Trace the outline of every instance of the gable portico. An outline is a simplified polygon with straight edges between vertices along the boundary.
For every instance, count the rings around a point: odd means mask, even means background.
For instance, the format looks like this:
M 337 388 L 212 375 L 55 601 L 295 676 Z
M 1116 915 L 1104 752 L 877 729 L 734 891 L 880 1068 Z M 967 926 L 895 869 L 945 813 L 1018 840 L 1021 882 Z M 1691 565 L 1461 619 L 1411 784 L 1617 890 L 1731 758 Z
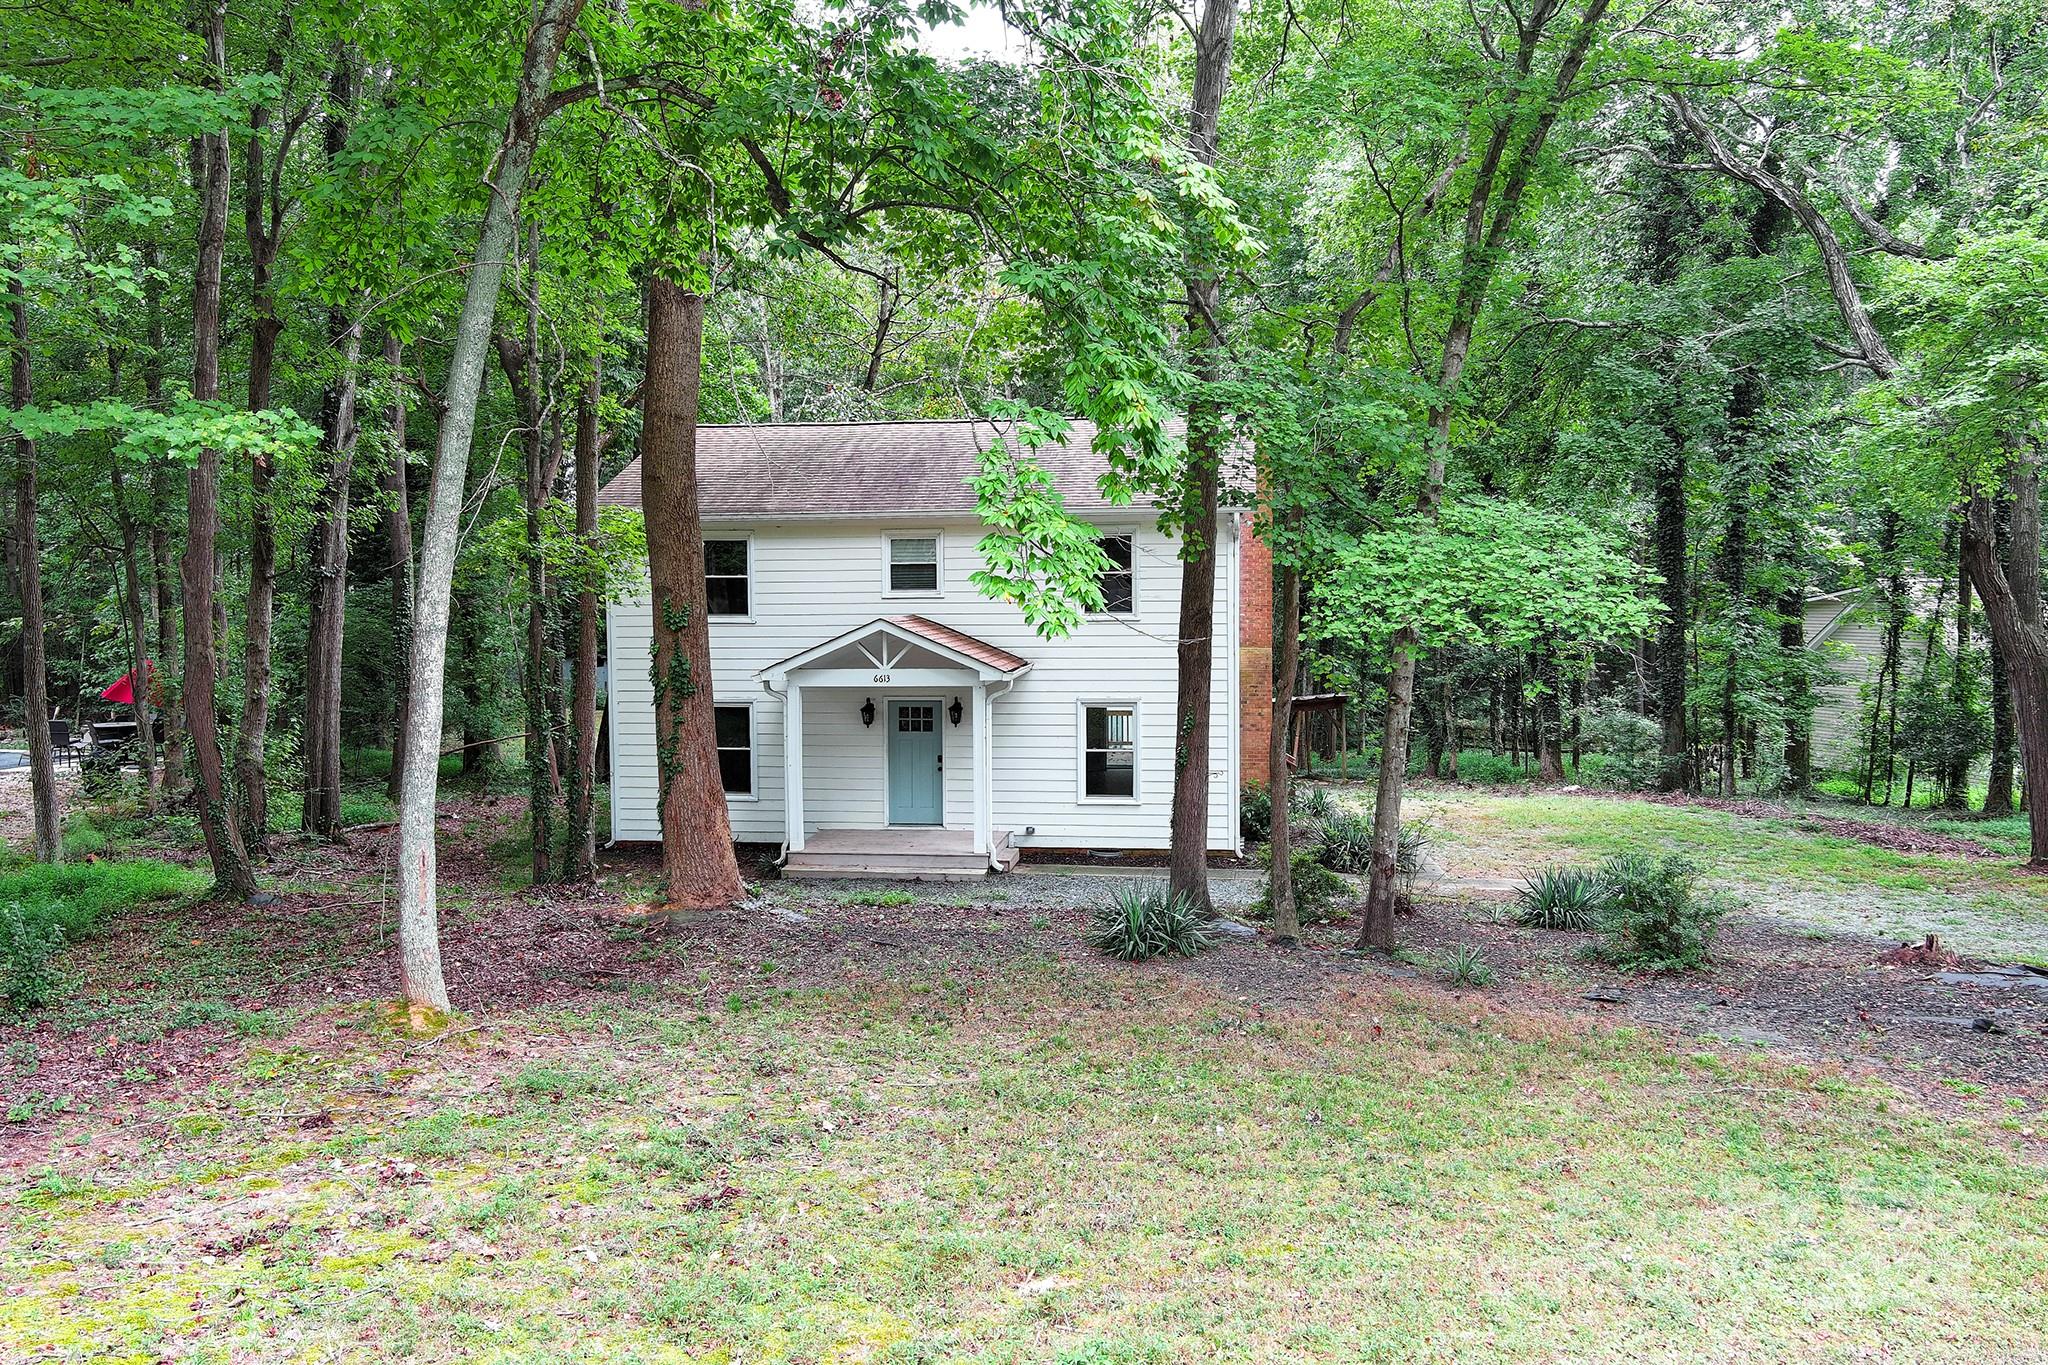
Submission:
M 1005 833 L 993 829 L 993 707 L 1032 669 L 1030 660 L 922 616 L 878 617 L 762 669 L 754 676 L 768 694 L 780 700 L 784 719 L 783 776 L 786 869 L 797 872 L 880 863 L 906 867 L 905 857 L 929 856 L 944 860 L 934 871 L 981 871 L 1007 868 L 1017 856 Z M 863 733 L 880 728 L 881 762 L 865 764 L 867 783 L 881 799 L 862 804 L 878 814 L 849 827 L 838 805 L 831 812 L 843 818 L 826 825 L 824 802 L 807 803 L 807 752 L 816 742 L 834 764 L 850 743 L 874 747 L 874 740 L 846 732 L 856 719 Z M 966 829 L 946 820 L 945 749 L 959 750 L 964 737 L 970 775 Z M 807 708 L 806 696 L 825 705 Z M 864 831 L 887 837 L 859 838 Z M 820 849 L 810 854 L 814 835 Z

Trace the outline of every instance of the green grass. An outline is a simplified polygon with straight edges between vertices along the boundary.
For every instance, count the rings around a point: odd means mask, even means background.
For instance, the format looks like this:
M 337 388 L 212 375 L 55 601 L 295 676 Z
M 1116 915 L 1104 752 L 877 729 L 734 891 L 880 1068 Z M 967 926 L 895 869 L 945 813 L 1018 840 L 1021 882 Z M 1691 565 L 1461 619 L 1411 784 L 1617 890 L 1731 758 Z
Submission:
M 1868 813 L 1794 804 L 1783 817 L 1762 819 L 1643 801 L 1544 793 L 1520 794 L 1438 788 L 1410 796 L 1410 808 L 1440 828 L 1441 856 L 1454 875 L 1519 878 L 1540 867 L 1563 862 L 1594 862 L 1624 852 L 1681 853 L 1702 865 L 1710 880 L 1736 892 L 1754 910 L 1827 929 L 1903 939 L 1938 931 L 1961 951 L 2032 960 L 2048 955 L 2048 882 L 2003 860 L 1901 852 L 1817 831 L 1805 813 L 1864 816 Z M 1953 831 L 1975 837 L 1986 826 L 1981 822 L 1957 822 Z
M 1012 961 L 966 990 L 914 970 L 892 985 L 758 993 L 749 1009 L 701 1013 L 690 998 L 523 1016 L 408 1055 L 334 1046 L 256 1053 L 246 1080 L 166 1107 L 164 1137 L 123 1157 L 29 1172 L 0 1204 L 0 1354 L 102 1361 L 273 1357 L 340 1360 L 1165 1361 L 2014 1358 L 2047 1331 L 2048 1219 L 2038 1173 L 1973 1130 L 1896 1111 L 1883 1093 L 1738 1054 L 1679 1056 L 1630 1031 L 1583 1033 L 1438 997 L 1380 996 L 1275 1020 L 1152 974 Z M 333 1113 L 332 1127 L 301 1129 L 304 1112 Z
M 24 865 L 0 875 L 0 902 L 14 904 L 33 922 L 57 926 L 69 942 L 89 936 L 115 914 L 139 903 L 195 895 L 210 885 L 206 876 L 175 864 L 147 859 Z

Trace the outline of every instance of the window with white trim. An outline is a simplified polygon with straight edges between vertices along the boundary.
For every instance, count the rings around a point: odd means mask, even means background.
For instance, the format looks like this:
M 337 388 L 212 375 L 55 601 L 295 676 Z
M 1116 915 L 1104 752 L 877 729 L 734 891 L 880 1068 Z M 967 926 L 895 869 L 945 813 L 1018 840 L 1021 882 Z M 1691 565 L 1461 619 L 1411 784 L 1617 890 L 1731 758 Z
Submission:
M 1132 614 L 1135 609 L 1135 569 L 1134 536 L 1129 533 L 1105 534 L 1098 538 L 1098 547 L 1109 561 L 1110 566 L 1098 575 L 1097 583 L 1103 598 L 1102 612 L 1113 614 Z
M 729 796 L 754 796 L 754 754 L 753 709 L 751 705 L 734 705 L 714 706 L 717 756 L 723 791 Z
M 751 542 L 746 538 L 707 538 L 704 542 L 704 564 L 707 599 L 707 617 L 750 617 L 751 602 L 750 581 Z
M 1084 705 L 1083 710 L 1082 752 L 1082 793 L 1087 798 L 1135 798 L 1135 773 L 1136 708 L 1130 705 Z
M 886 587 L 891 593 L 938 593 L 940 586 L 940 538 L 936 535 L 906 535 L 887 537 Z

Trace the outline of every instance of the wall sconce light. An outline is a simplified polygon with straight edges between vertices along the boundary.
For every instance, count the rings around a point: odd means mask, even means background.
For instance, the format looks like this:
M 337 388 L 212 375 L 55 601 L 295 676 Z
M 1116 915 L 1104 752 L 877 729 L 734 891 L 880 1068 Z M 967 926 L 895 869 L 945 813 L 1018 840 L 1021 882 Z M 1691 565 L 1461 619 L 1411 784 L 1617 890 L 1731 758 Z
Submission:
M 963 715 L 963 707 L 959 698 L 955 697 L 952 701 L 947 713 L 951 724 L 956 727 L 960 725 Z
M 860 714 L 864 727 L 872 727 L 876 717 L 876 708 L 872 698 L 865 700 L 864 704 L 860 710 Z

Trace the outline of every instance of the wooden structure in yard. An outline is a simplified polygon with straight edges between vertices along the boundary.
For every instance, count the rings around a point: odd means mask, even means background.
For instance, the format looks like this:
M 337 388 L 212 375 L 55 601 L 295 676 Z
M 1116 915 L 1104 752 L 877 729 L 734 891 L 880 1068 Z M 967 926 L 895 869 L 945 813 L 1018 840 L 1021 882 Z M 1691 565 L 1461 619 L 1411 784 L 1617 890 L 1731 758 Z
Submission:
M 1292 728 L 1290 762 L 1297 771 L 1306 771 L 1313 755 L 1317 753 L 1338 759 L 1341 776 L 1348 777 L 1348 751 L 1346 717 L 1349 699 L 1346 693 L 1319 693 L 1299 696 L 1294 699 L 1291 712 Z

